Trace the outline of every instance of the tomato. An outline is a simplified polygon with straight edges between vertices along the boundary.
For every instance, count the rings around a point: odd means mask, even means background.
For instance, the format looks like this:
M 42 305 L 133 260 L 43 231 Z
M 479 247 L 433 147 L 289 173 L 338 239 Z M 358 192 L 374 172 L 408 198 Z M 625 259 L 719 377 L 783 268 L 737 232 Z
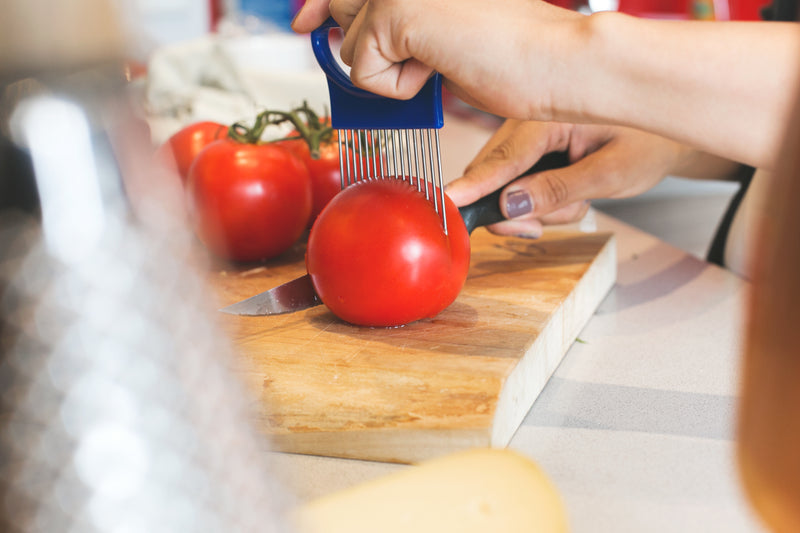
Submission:
M 335 132 L 332 141 L 321 143 L 319 147 L 319 153 L 317 157 L 312 157 L 310 149 L 306 141 L 300 140 L 281 141 L 276 143 L 289 149 L 304 161 L 309 171 L 312 182 L 313 205 L 310 220 L 311 224 L 327 204 L 341 189 L 341 177 L 339 161 L 339 148 Z
M 212 252 L 224 258 L 237 261 L 251 261 L 270 258 L 278 255 L 294 244 L 307 227 L 312 205 L 311 179 L 303 162 L 289 151 L 273 144 L 254 144 L 238 142 L 232 139 L 224 139 L 213 142 L 200 152 L 191 166 L 187 186 L 190 220 L 197 236 Z
M 291 150 L 306 163 L 312 179 L 314 199 L 311 219 L 312 224 L 327 203 L 341 190 L 340 152 L 337 131 L 331 129 L 329 117 L 320 117 L 305 105 L 304 106 L 284 115 L 284 119 L 292 122 L 297 128 L 287 136 L 287 140 L 282 140 L 275 142 Z M 357 168 L 351 168 L 349 175 L 363 177 L 367 175 L 378 175 L 380 171 L 374 155 L 369 153 L 370 135 L 366 132 L 363 137 L 364 149 L 363 154 L 355 155 L 348 148 L 344 148 L 344 156 L 350 158 L 350 164 Z M 306 120 L 302 121 L 299 115 L 304 115 Z M 347 175 L 347 160 L 344 166 Z
M 181 180 L 185 183 L 188 177 L 190 166 L 200 151 L 213 141 L 226 138 L 228 130 L 227 126 L 216 122 L 204 121 L 186 126 L 174 134 L 163 144 L 159 147 L 156 157 L 161 161 L 167 162 L 167 164 L 174 162 Z
M 444 233 L 440 216 L 435 210 L 431 199 L 403 179 L 374 179 L 353 184 L 338 194 L 321 213 L 311 229 L 305 263 L 315 289 L 323 302 L 335 315 L 350 323 L 367 326 L 397 326 L 436 315 L 454 301 L 464 284 L 469 266 L 469 235 L 456 206 L 446 197 L 448 235 Z

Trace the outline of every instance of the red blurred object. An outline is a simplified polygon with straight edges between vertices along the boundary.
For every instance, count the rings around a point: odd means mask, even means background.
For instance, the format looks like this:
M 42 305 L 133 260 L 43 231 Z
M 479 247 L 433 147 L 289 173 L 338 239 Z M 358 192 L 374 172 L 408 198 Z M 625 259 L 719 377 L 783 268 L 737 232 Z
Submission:
M 568 9 L 575 10 L 587 4 L 587 2 L 583 0 L 545 0 L 549 3 L 557 6 Z
M 210 31 L 216 31 L 218 23 L 224 14 L 224 4 L 225 0 L 209 0 L 209 9 Z
M 619 0 L 618 11 L 624 13 L 635 16 L 645 18 L 672 19 L 691 19 L 691 0 Z
M 684 19 L 727 20 L 761 20 L 760 10 L 770 4 L 772 0 L 619 0 L 618 11 L 638 17 L 662 19 Z
M 761 9 L 767 6 L 771 3 L 771 0 L 728 0 L 730 16 L 730 20 L 740 20 L 744 21 L 749 20 L 761 20 Z

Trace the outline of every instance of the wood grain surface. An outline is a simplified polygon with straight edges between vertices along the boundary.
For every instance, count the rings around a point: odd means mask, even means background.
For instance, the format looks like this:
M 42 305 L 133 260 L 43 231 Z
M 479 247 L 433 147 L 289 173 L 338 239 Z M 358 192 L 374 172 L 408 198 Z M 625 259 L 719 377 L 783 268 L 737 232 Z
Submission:
M 459 298 L 438 316 L 397 328 L 365 328 L 344 324 L 322 305 L 297 313 L 267 317 L 240 317 L 220 314 L 220 320 L 233 341 L 241 371 L 258 399 L 259 421 L 277 449 L 290 452 L 394 462 L 411 463 L 469 447 L 506 445 L 566 352 L 616 279 L 616 253 L 613 235 L 550 231 L 538 240 L 498 237 L 478 228 L 471 237 L 472 255 L 469 277 Z M 255 269 L 213 271 L 209 279 L 223 305 L 230 304 L 305 274 L 303 248 L 300 244 L 282 258 Z

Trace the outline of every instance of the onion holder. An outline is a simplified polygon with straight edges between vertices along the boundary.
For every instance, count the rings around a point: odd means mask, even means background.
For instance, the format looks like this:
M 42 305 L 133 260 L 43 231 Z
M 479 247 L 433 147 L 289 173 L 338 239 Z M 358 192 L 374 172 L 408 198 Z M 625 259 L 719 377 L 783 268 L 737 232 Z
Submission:
M 316 58 L 327 77 L 331 107 L 331 125 L 338 132 L 340 169 L 343 188 L 360 181 L 389 178 L 406 179 L 428 198 L 441 218 L 445 233 L 447 233 L 439 132 L 443 124 L 441 75 L 435 72 L 415 97 L 408 100 L 399 100 L 380 96 L 355 86 L 334 57 L 329 42 L 330 30 L 339 26 L 330 18 L 311 33 L 312 48 Z

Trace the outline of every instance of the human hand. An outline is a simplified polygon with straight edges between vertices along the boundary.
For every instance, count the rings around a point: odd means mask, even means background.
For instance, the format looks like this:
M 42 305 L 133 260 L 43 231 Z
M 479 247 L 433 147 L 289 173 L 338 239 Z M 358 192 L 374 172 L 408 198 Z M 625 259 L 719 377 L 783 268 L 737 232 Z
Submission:
M 535 122 L 508 120 L 498 130 L 467 167 L 464 176 L 450 183 L 446 192 L 458 206 L 466 205 L 504 186 L 500 201 L 501 210 L 509 220 L 492 225 L 487 229 L 498 234 L 537 237 L 541 235 L 543 225 L 569 223 L 585 216 L 591 199 L 630 197 L 649 189 L 691 157 L 694 151 L 666 138 L 624 127 Z M 536 163 L 541 156 L 552 151 L 567 151 L 572 164 L 560 169 L 550 170 L 513 180 Z
M 564 68 L 562 56 L 572 52 L 577 54 L 582 42 L 576 27 L 566 22 L 584 20 L 584 15 L 543 2 L 527 0 L 506 0 L 487 10 L 483 0 L 445 0 L 434 2 L 423 0 L 334 0 L 329 3 L 321 0 L 308 0 L 293 22 L 294 31 L 307 32 L 319 26 L 330 13 L 346 33 L 340 52 L 343 61 L 351 66 L 350 77 L 354 84 L 371 92 L 394 98 L 407 99 L 415 95 L 435 70 L 441 73 L 449 90 L 463 100 L 481 109 L 506 117 L 551 117 L 552 92 L 564 94 L 563 85 L 570 84 L 576 71 Z

